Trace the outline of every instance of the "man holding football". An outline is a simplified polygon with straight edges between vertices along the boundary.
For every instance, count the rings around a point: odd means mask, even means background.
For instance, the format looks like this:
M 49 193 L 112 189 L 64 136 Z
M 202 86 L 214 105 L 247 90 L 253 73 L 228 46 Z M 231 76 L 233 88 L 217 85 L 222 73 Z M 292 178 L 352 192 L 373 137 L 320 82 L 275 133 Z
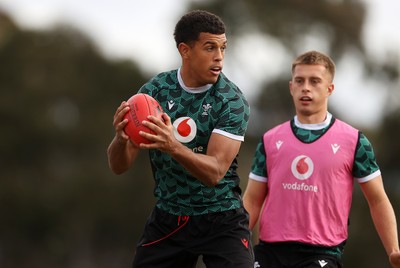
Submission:
M 142 123 L 156 134 L 141 132 L 141 135 L 153 143 L 135 145 L 124 131 L 127 121 L 122 118 L 130 109 L 127 102 L 123 102 L 116 111 L 113 123 L 116 133 L 108 149 L 109 166 L 117 175 L 125 172 L 132 166 L 140 149 L 148 149 L 155 182 L 154 194 L 156 198 L 156 205 L 146 224 L 143 235 L 137 246 L 133 266 L 137 268 L 142 267 L 195 267 L 198 258 L 201 254 L 207 267 L 221 267 L 248 268 L 253 267 L 254 260 L 248 225 L 249 217 L 242 204 L 236 158 L 247 128 L 249 115 L 249 105 L 239 88 L 222 73 L 223 63 L 227 41 L 224 22 L 217 16 L 206 11 L 196 10 L 185 14 L 175 26 L 174 36 L 182 61 L 180 69 L 159 73 L 140 88 L 139 93 L 148 94 L 158 101 L 164 111 L 161 119 L 151 116 Z

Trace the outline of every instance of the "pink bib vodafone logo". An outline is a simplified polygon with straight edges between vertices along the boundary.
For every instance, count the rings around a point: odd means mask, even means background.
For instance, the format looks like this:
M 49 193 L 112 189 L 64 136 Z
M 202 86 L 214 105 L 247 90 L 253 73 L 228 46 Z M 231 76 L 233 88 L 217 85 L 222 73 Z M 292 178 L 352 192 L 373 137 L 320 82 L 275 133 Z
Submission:
M 305 180 L 309 178 L 312 174 L 314 170 L 314 166 L 313 161 L 309 157 L 304 155 L 300 155 L 295 158 L 292 163 L 291 168 L 292 173 L 297 179 L 301 180 Z
M 174 135 L 177 140 L 183 143 L 187 143 L 191 141 L 195 138 L 197 130 L 197 127 L 195 122 L 192 118 L 188 117 L 181 117 L 174 121 L 173 125 L 174 127 Z

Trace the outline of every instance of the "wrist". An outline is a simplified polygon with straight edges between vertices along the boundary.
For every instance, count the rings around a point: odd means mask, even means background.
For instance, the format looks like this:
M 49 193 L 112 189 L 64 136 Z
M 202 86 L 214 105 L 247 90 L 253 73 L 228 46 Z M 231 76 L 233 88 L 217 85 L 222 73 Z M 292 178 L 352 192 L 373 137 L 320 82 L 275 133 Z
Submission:
M 168 154 L 169 154 L 174 158 L 178 157 L 184 152 L 181 150 L 189 150 L 191 151 L 188 147 L 184 146 L 179 142 L 175 143 L 177 144 L 173 144 L 172 147 L 171 145 Z

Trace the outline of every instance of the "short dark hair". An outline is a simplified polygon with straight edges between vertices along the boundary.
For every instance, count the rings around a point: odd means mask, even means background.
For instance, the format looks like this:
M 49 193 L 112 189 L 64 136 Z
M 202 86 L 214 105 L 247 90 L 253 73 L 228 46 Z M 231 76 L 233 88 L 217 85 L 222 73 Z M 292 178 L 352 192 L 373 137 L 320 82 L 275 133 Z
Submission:
M 198 40 L 200 33 L 223 34 L 225 33 L 225 25 L 221 18 L 216 15 L 206 11 L 202 10 L 195 10 L 189 12 L 181 17 L 181 18 L 177 23 L 175 27 L 174 34 L 174 38 L 177 46 L 181 43 L 190 43 Z

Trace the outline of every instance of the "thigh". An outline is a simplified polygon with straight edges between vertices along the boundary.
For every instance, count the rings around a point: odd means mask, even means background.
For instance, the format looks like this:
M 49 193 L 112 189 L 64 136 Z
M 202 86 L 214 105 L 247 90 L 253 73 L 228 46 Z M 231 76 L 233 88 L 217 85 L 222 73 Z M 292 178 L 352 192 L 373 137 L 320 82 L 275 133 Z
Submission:
M 208 268 L 226 267 L 243 268 L 254 268 L 254 259 L 253 250 L 251 242 L 251 234 L 248 228 L 248 215 L 244 208 L 230 211 L 213 214 L 208 216 L 207 222 L 213 226 L 212 231 L 208 237 L 203 239 L 202 246 L 203 261 Z
M 174 238 L 185 237 L 179 235 L 183 230 L 185 228 L 189 218 L 185 218 L 182 222 L 181 217 L 166 213 L 155 208 L 146 223 L 144 232 L 137 246 L 133 262 L 133 268 L 148 268 L 177 267 L 190 268 L 195 267 L 198 256 L 187 251 L 183 245 L 185 242 Z
M 295 268 L 322 268 L 320 267 L 327 268 L 343 268 L 342 261 L 333 256 L 327 255 L 318 255 L 320 256 L 315 256 L 303 261 L 295 266 Z
M 320 267 L 329 268 L 342 268 L 343 266 L 340 257 L 323 253 L 316 253 L 313 246 L 307 246 L 294 243 L 267 243 L 260 241 L 261 242 L 254 247 L 255 259 L 255 267 L 264 268 L 262 267 L 273 268 L 322 268 Z
M 198 257 L 194 255 L 190 254 L 186 252 L 184 253 L 176 251 L 172 251 L 171 248 L 166 249 L 169 251 L 162 250 L 159 246 L 151 247 L 142 247 L 138 246 L 134 259 L 132 268 L 174 268 L 178 267 L 187 268 L 195 268 L 197 261 Z
M 262 244 L 258 244 L 254 246 L 254 255 L 255 259 L 254 268 L 280 268 L 285 267 L 283 263 L 280 262 L 278 256 L 276 256 L 273 252 L 263 245 Z

